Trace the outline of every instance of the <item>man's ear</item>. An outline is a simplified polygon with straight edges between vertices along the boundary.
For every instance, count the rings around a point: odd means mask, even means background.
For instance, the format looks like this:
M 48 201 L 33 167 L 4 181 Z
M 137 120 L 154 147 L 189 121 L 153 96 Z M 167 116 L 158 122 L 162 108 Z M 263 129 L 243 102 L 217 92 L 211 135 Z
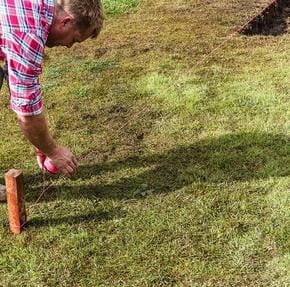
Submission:
M 69 15 L 63 18 L 62 19 L 60 22 L 61 26 L 64 27 L 68 27 L 68 26 L 73 24 L 74 20 L 75 19 L 71 16 Z

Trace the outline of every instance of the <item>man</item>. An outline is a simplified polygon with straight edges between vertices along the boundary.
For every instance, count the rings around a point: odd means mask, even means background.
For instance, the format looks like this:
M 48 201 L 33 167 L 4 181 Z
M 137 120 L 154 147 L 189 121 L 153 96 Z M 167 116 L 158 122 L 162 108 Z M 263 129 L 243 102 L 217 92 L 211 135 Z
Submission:
M 41 72 L 45 46 L 49 47 L 60 46 L 72 47 L 74 43 L 97 37 L 102 27 L 104 17 L 100 0 L 0 0 L 0 61 L 5 63 L 4 67 L 0 69 L 0 85 L 4 76 L 9 81 L 11 109 L 16 112 L 20 128 L 25 136 L 37 150 L 38 162 L 42 163 L 44 159 L 49 160 L 50 164 L 58 169 L 59 173 L 65 176 L 69 176 L 75 173 L 77 168 L 77 160 L 70 150 L 57 144 L 50 134 L 48 128 L 45 116 L 43 111 L 42 94 L 39 82 L 39 76 Z

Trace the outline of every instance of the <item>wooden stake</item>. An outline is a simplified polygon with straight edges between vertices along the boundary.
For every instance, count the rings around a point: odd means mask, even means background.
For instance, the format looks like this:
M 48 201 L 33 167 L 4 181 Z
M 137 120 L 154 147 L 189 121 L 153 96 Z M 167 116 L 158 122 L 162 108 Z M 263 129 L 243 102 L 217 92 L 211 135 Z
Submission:
M 5 177 L 7 196 L 8 212 L 10 229 L 12 233 L 16 234 L 20 234 L 23 228 L 27 221 L 26 211 L 25 206 L 25 196 L 23 186 L 23 175 L 21 170 L 10 169 L 5 175 Z

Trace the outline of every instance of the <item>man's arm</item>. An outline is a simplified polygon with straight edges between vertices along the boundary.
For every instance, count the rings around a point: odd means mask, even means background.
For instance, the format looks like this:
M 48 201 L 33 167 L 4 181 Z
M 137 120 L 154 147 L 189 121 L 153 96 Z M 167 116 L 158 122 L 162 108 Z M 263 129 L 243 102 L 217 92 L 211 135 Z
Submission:
M 44 42 L 37 34 L 24 32 L 16 30 L 17 31 L 6 31 L 5 37 L 6 57 L 7 66 L 9 78 L 10 96 L 10 106 L 17 114 L 20 127 L 28 140 L 50 160 L 51 164 L 57 168 L 62 175 L 68 176 L 75 172 L 77 165 L 76 159 L 69 150 L 61 146 L 57 145 L 50 135 L 45 117 L 42 111 L 43 109 L 42 94 L 39 82 L 39 76 L 42 70 L 42 64 L 44 49 Z
M 58 146 L 51 136 L 49 132 L 45 116 L 42 112 L 41 114 L 37 115 L 29 116 L 25 116 L 17 115 L 18 119 L 19 125 L 22 131 L 25 136 L 37 149 L 42 151 L 51 161 L 52 164 L 59 169 L 60 173 L 65 176 L 69 176 L 73 174 L 76 170 L 77 166 L 77 162 L 73 154 L 69 150 L 62 146 Z

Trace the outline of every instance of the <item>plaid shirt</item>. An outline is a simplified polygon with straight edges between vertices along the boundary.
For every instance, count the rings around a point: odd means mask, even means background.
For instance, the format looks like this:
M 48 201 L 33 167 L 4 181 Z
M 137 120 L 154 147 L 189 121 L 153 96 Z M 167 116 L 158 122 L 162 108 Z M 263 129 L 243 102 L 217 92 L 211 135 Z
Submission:
M 54 13 L 54 0 L 0 0 L 0 60 L 5 62 L 5 69 L 8 76 L 11 96 L 10 103 L 11 107 L 18 115 L 36 115 L 41 113 L 43 108 L 42 94 L 39 82 L 39 76 L 42 70 L 42 63 L 44 55 L 44 48 L 52 22 Z

